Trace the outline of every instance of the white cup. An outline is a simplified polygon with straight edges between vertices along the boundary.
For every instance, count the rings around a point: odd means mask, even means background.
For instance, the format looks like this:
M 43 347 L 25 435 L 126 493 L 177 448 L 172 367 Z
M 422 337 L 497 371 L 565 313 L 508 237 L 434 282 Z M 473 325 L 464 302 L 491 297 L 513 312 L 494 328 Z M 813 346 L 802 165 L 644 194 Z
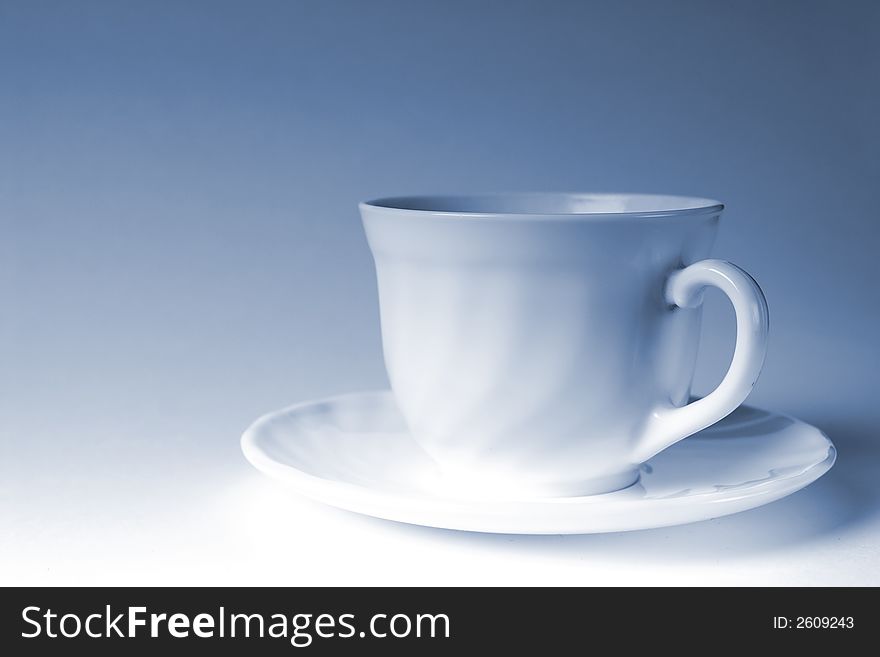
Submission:
M 454 481 L 500 496 L 573 496 L 613 491 L 637 482 L 640 464 L 663 449 L 725 417 L 743 402 L 754 384 L 764 361 L 769 313 L 764 295 L 752 277 L 730 262 L 708 259 L 723 206 L 707 199 L 635 194 L 507 194 L 499 195 L 384 198 L 359 205 L 377 270 L 384 355 L 394 395 L 415 440 Z M 688 404 L 700 333 L 702 289 L 714 285 L 729 297 L 736 311 L 737 335 L 732 364 L 719 386 L 706 397 Z

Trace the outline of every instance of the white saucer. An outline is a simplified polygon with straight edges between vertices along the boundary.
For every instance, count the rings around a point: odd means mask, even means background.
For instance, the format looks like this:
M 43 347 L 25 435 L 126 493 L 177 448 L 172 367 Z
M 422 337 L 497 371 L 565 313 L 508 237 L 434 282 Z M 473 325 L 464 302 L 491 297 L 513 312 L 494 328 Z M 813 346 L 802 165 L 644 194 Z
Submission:
M 837 455 L 833 444 L 821 431 L 794 418 L 744 406 L 724 420 L 660 453 L 642 466 L 640 482 L 624 490 L 595 496 L 506 500 L 469 497 L 443 478 L 431 461 L 411 439 L 389 391 L 345 395 L 297 405 L 259 418 L 243 435 L 241 442 L 245 457 L 262 473 L 290 483 L 294 489 L 316 500 L 351 511 L 400 522 L 451 529 L 500 533 L 547 534 L 597 533 L 654 528 L 714 518 L 761 506 L 786 496 L 813 482 L 831 467 Z

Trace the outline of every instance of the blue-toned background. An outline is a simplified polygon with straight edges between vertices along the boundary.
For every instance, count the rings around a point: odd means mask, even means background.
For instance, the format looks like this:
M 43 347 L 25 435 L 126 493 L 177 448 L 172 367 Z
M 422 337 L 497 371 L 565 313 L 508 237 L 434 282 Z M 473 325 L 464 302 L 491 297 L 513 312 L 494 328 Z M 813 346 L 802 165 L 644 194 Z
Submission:
M 238 453 L 237 435 L 256 415 L 292 402 L 352 390 L 384 386 L 373 269 L 355 205 L 363 198 L 402 193 L 514 190 L 648 191 L 710 196 L 728 204 L 715 254 L 747 268 L 763 285 L 771 306 L 771 344 L 765 370 L 750 402 L 799 415 L 825 429 L 840 445 L 841 459 L 819 499 L 842 498 L 832 514 L 855 526 L 873 521 L 880 491 L 869 472 L 877 460 L 880 281 L 880 157 L 880 4 L 873 2 L 462 2 L 53 2 L 0 0 L 0 487 L 2 513 L 36 532 L 20 528 L 6 549 L 37 551 L 63 500 L 101 500 L 141 525 L 130 499 L 162 495 L 168 481 L 191 482 L 196 491 L 168 493 L 170 501 L 212 498 L 226 481 L 252 476 Z M 733 313 L 714 295 L 709 300 L 696 390 L 706 392 L 720 377 L 733 346 Z

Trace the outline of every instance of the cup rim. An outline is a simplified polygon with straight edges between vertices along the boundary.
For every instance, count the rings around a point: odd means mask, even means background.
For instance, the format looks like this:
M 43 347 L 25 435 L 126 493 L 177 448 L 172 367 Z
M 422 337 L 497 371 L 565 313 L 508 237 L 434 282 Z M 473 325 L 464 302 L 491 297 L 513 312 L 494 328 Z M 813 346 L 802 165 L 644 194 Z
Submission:
M 507 192 L 503 193 L 413 195 L 381 197 L 359 203 L 360 208 L 398 214 L 468 219 L 479 218 L 558 218 L 586 220 L 608 218 L 658 218 L 674 216 L 711 215 L 720 213 L 725 207 L 721 202 L 708 198 L 680 195 L 637 193 L 554 192 Z M 499 205 L 515 206 L 519 204 L 520 209 L 491 210 L 485 207 L 496 199 Z M 596 210 L 558 210 L 566 202 L 571 206 L 595 206 Z M 548 210 L 541 210 L 542 204 Z

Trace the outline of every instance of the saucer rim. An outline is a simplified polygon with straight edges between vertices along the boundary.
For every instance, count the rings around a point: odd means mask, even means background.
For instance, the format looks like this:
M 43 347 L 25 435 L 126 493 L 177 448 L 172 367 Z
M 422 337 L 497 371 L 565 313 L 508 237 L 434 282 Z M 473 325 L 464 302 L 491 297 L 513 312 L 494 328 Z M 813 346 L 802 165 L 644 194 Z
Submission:
M 646 507 L 660 503 L 666 506 L 691 506 L 696 502 L 702 505 L 709 505 L 733 502 L 738 499 L 760 497 L 769 488 L 773 494 L 780 493 L 780 487 L 786 491 L 774 499 L 780 499 L 808 485 L 829 471 L 837 460 L 837 449 L 829 437 L 820 429 L 789 414 L 742 405 L 746 408 L 761 411 L 785 418 L 805 429 L 810 429 L 826 442 L 827 451 L 824 459 L 807 466 L 803 470 L 752 484 L 747 490 L 733 488 L 726 491 L 711 490 L 661 498 L 625 498 L 618 495 L 626 489 L 591 495 L 555 497 L 475 498 L 432 497 L 422 496 L 411 498 L 419 507 L 433 506 L 442 508 L 454 503 L 487 504 L 497 507 L 509 505 L 524 505 L 555 506 L 593 504 Z M 338 502 L 327 502 L 327 498 L 341 498 L 345 492 L 381 505 L 400 506 L 400 494 L 342 480 L 329 479 L 312 474 L 272 458 L 258 445 L 261 429 L 282 417 L 319 405 L 339 403 L 354 398 L 387 397 L 392 391 L 373 389 L 332 395 L 296 403 L 261 415 L 241 434 L 240 445 L 246 460 L 259 471 L 271 477 L 293 485 L 297 490 L 308 497 L 359 513 L 365 513 Z M 322 488 L 324 495 L 311 494 Z

